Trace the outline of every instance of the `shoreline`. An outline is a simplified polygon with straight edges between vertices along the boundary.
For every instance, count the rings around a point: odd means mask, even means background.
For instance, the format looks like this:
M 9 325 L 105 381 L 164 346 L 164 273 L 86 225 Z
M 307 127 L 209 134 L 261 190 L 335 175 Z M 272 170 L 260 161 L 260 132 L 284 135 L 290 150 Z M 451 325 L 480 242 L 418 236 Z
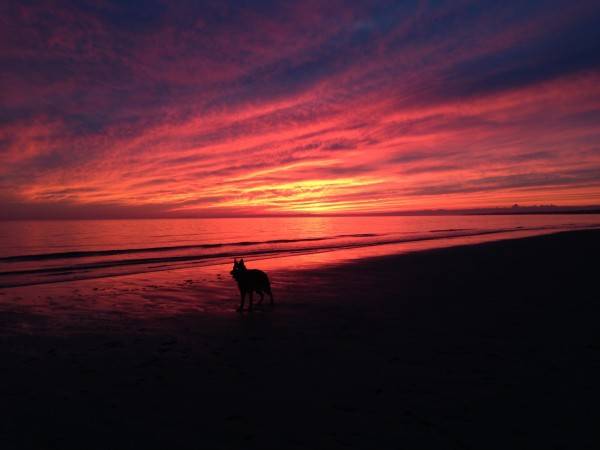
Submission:
M 379 448 L 592 448 L 597 439 L 595 406 L 599 397 L 600 364 L 595 256 L 600 248 L 600 230 L 587 230 L 382 256 L 306 270 L 274 270 L 271 274 L 277 306 L 236 315 L 237 291 L 228 275 L 172 284 L 159 280 L 153 289 L 141 279 L 111 291 L 109 283 L 83 288 L 65 304 L 51 290 L 30 306 L 24 298 L 8 309 L 6 294 L 2 296 L 1 368 L 3 373 L 0 435 L 7 448 L 148 448 Z
M 336 256 L 342 261 L 358 261 L 372 257 L 393 255 L 425 250 L 460 246 L 567 232 L 600 229 L 598 225 L 588 225 L 575 228 L 523 228 L 486 230 L 464 233 L 471 230 L 430 230 L 429 233 L 442 232 L 457 232 L 446 236 L 436 236 L 424 234 L 410 238 L 406 237 L 362 243 L 339 244 L 331 247 L 301 248 L 269 252 L 265 250 L 250 250 L 246 252 L 211 255 L 175 256 L 165 259 L 156 259 L 155 264 L 161 264 L 133 270 L 127 270 L 129 266 L 138 267 L 155 259 L 145 259 L 120 262 L 102 262 L 86 265 L 32 268 L 0 272 L 0 293 L 3 289 L 24 288 L 62 283 L 76 283 L 80 281 L 91 281 L 104 278 L 117 279 L 121 277 L 151 276 L 158 271 L 172 273 L 178 271 L 208 270 L 229 265 L 234 256 L 241 257 L 267 265 L 265 269 L 280 268 L 277 259 L 283 259 L 291 263 L 304 262 L 304 268 L 318 265 L 325 266 L 330 265 Z M 38 257 L 55 256 L 51 255 L 29 255 L 0 258 L 0 261 L 20 261 Z M 17 281 L 19 276 L 56 276 L 56 279 L 34 279 Z M 82 274 L 103 266 L 112 272 L 83 275 Z M 328 238 L 310 238 L 305 241 L 325 240 Z M 9 276 L 18 277 L 11 282 L 4 278 Z M 119 252 L 129 252 L 129 250 L 112 250 L 108 253 Z M 82 270 L 80 274 L 70 277 L 67 275 Z M 210 246 L 222 246 L 228 244 L 210 244 Z M 93 253 L 107 253 L 106 251 L 94 251 Z M 175 261 L 181 266 L 170 265 Z M 169 247 L 160 248 L 171 251 Z M 149 248 L 151 252 L 157 249 Z

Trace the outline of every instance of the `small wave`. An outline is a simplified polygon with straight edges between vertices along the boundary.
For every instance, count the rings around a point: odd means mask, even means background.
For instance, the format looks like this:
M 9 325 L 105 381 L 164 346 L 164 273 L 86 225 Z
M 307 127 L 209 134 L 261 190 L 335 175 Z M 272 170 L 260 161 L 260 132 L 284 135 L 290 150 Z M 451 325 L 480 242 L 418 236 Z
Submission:
M 280 239 L 261 241 L 244 241 L 225 243 L 203 244 L 173 246 L 132 248 L 103 250 L 93 250 L 49 253 L 39 254 L 19 255 L 0 258 L 0 262 L 6 263 L 23 262 L 44 261 L 58 259 L 71 259 L 93 257 L 99 257 L 140 253 L 148 253 L 203 249 L 211 249 L 225 247 L 244 247 L 260 245 L 322 241 L 343 238 L 354 238 L 375 237 L 380 235 L 371 233 L 365 233 L 363 234 L 345 234 L 323 237 L 313 237 L 297 239 Z

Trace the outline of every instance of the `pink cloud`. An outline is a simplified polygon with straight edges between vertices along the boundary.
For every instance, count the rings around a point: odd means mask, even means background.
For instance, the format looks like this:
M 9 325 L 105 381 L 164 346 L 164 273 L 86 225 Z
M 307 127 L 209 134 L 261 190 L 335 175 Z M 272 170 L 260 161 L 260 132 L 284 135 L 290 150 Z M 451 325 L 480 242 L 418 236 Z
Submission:
M 461 5 L 433 12 L 423 9 L 393 18 L 367 9 L 319 3 L 319 7 L 296 5 L 267 14 L 250 9 L 238 11 L 225 6 L 189 16 L 175 7 L 135 24 L 136 32 L 115 21 L 112 10 L 70 11 L 43 6 L 13 10 L 21 39 L 7 36 L 16 29 L 0 32 L 7 39 L 0 47 L 0 59 L 15 65 L 2 79 L 8 113 L 0 124 L 1 198 L 7 204 L 47 211 L 57 204 L 57 215 L 102 206 L 103 210 L 130 210 L 153 215 L 217 215 L 313 212 L 376 212 L 434 207 L 458 207 L 535 202 L 586 204 L 598 200 L 600 85 L 600 73 L 583 57 L 571 63 L 574 69 L 549 76 L 536 72 L 520 54 L 543 45 L 549 33 L 569 28 L 583 17 L 571 7 L 562 16 L 546 11 L 528 22 L 501 9 L 496 29 L 491 16 L 482 12 L 471 29 L 453 26 L 452 17 L 462 11 Z M 506 53 L 506 81 L 487 82 L 497 75 L 481 62 L 500 61 Z M 465 72 L 464 67 L 478 67 L 486 76 Z M 438 38 L 436 27 L 446 27 L 447 38 Z M 31 61 L 32 72 L 23 73 L 23 61 Z M 463 40 L 474 32 L 480 37 L 471 44 Z

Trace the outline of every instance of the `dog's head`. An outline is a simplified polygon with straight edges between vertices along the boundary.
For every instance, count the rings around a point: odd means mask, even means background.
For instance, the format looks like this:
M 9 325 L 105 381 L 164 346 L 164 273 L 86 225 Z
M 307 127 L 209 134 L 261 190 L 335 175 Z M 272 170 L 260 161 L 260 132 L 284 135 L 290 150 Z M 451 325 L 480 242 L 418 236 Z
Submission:
M 242 272 L 246 270 L 246 268 L 243 259 L 237 260 L 237 258 L 234 259 L 233 267 L 230 273 L 234 278 Z

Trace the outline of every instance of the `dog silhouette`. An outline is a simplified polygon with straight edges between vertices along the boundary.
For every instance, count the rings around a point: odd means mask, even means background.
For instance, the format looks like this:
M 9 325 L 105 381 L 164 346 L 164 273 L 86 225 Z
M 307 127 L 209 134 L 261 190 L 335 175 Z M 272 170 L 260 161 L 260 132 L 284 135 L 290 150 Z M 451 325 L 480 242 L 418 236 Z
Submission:
M 230 273 L 237 283 L 240 292 L 241 302 L 237 311 L 243 311 L 246 296 L 248 293 L 249 301 L 248 311 L 252 311 L 253 307 L 253 293 L 255 292 L 260 295 L 259 305 L 264 301 L 264 292 L 270 295 L 270 304 L 273 306 L 274 302 L 269 279 L 266 273 L 257 269 L 247 269 L 242 258 L 238 261 L 236 257 L 233 264 L 233 268 Z

